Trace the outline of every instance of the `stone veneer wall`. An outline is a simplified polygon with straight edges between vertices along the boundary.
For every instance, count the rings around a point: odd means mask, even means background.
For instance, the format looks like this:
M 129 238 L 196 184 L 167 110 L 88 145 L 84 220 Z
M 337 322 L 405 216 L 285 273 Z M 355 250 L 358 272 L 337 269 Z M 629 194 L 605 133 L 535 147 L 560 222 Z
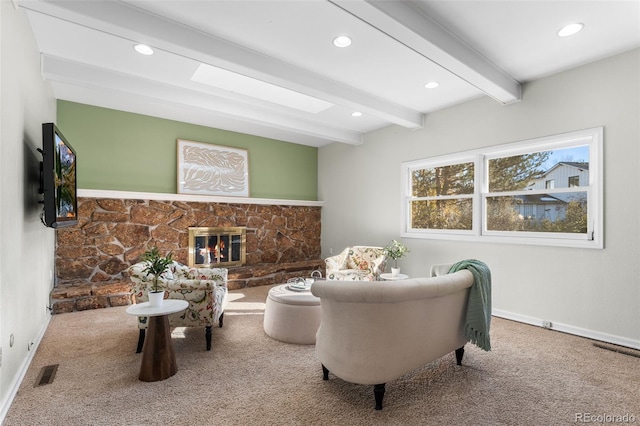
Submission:
M 246 226 L 246 266 L 229 268 L 229 288 L 234 289 L 279 283 L 295 276 L 309 276 L 314 269 L 320 269 L 324 275 L 324 262 L 320 259 L 321 207 L 247 204 L 191 202 L 94 198 L 79 198 L 79 222 L 77 226 L 57 229 L 56 268 L 56 286 L 52 293 L 52 311 L 57 313 L 130 304 L 130 287 L 127 268 L 138 261 L 146 250 L 155 245 L 162 253 L 173 252 L 175 261 L 188 264 L 188 227 L 223 227 Z

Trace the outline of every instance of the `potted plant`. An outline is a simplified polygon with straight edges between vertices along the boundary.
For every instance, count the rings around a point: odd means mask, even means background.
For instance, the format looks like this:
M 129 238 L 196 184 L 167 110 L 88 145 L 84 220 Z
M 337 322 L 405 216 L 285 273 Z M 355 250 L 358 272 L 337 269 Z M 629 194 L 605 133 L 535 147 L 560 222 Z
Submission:
M 400 272 L 400 268 L 398 268 L 397 261 L 406 255 L 410 251 L 403 243 L 396 240 L 392 240 L 384 249 L 384 254 L 389 258 L 394 259 L 394 267 L 391 268 L 392 274 L 393 276 L 397 276 Z
M 146 251 L 143 255 L 142 260 L 146 263 L 146 267 L 143 270 L 147 276 L 152 275 L 153 277 L 153 284 L 149 293 L 149 301 L 151 306 L 160 306 L 164 297 L 164 290 L 161 290 L 159 280 L 162 274 L 163 274 L 167 271 L 168 267 L 173 261 L 171 252 L 166 255 L 168 256 L 161 256 L 157 247 L 154 247 L 150 250 Z

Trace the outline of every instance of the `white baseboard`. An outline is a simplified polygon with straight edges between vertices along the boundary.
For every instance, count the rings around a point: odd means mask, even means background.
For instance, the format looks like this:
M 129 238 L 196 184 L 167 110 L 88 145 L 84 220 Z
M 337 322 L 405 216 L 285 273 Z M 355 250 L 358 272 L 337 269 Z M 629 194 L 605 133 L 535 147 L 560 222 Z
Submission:
M 609 343 L 634 349 L 640 350 L 640 340 L 635 340 L 623 337 L 595 331 L 556 322 L 552 322 L 549 329 L 583 337 L 595 340 Z M 491 315 L 498 317 L 540 327 L 544 327 L 542 319 L 518 314 L 506 311 L 493 309 Z
M 0 402 L 0 425 L 3 424 L 5 418 L 24 378 L 32 361 L 51 320 L 51 315 L 48 314 L 45 322 L 41 328 L 35 340 L 32 348 L 28 351 L 27 356 L 24 360 L 19 369 L 18 374 L 13 377 L 9 392 L 4 400 Z

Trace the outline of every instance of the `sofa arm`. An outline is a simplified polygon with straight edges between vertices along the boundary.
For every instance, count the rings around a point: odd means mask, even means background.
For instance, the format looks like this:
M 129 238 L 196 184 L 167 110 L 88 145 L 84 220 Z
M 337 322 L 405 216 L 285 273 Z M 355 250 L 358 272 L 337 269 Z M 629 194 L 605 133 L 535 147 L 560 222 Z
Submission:
M 449 264 L 440 264 L 432 265 L 431 269 L 430 270 L 430 276 L 433 277 L 438 276 L 445 275 L 449 273 L 449 271 L 453 265 L 453 263 Z
M 371 263 L 370 268 L 370 275 L 372 276 L 372 280 L 378 280 L 381 273 L 383 273 L 386 266 L 386 260 L 387 262 L 386 256 L 382 255 L 382 256 L 376 259 Z
M 180 280 L 169 284 L 165 289 L 170 299 L 182 299 L 190 302 L 185 314 L 179 314 L 189 322 L 197 322 L 206 325 L 211 325 L 211 323 L 218 323 L 219 319 L 225 308 L 228 296 L 228 290 L 226 286 L 226 282 L 220 283 L 209 280 Z
M 331 272 L 343 269 L 346 269 L 347 259 L 349 251 L 349 248 L 345 248 L 340 254 L 326 258 L 325 260 L 326 272 L 328 274 Z

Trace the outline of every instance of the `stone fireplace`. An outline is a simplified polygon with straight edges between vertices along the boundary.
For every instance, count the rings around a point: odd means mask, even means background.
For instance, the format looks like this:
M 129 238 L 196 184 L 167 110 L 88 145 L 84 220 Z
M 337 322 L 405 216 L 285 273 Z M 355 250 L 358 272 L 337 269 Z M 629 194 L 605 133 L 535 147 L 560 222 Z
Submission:
M 189 227 L 189 252 L 188 263 L 190 267 L 220 267 L 241 266 L 245 264 L 246 260 L 246 227 Z

